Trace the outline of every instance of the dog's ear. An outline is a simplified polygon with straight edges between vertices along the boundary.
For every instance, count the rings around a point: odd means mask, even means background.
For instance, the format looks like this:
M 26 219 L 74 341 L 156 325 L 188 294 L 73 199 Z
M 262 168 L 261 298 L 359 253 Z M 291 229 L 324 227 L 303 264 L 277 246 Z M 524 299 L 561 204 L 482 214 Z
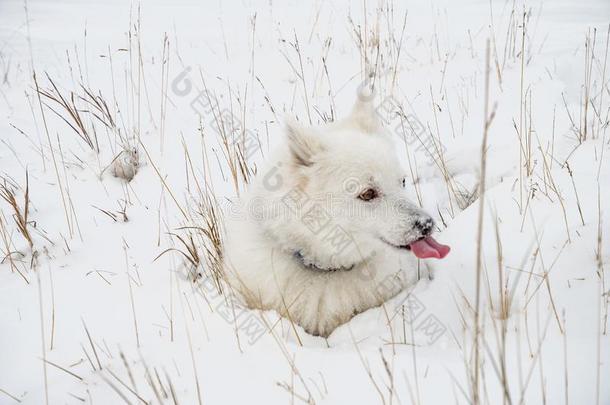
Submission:
M 294 119 L 290 118 L 286 118 L 286 130 L 288 146 L 294 163 L 299 166 L 312 166 L 314 156 L 323 150 L 320 140 L 316 134 L 309 128 L 304 127 Z
M 374 102 L 376 94 L 374 90 L 371 89 L 367 86 L 363 85 L 358 89 L 357 98 L 348 119 L 356 128 L 368 133 L 374 133 L 382 130 L 382 125 L 374 105 Z

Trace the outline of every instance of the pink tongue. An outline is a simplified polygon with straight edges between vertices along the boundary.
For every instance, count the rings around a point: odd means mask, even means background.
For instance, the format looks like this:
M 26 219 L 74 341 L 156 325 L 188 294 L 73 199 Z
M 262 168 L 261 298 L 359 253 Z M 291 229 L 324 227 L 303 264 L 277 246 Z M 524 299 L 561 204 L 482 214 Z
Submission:
M 411 249 L 415 256 L 422 259 L 427 258 L 433 258 L 442 259 L 448 254 L 450 250 L 449 246 L 440 244 L 433 238 L 430 236 L 412 243 L 409 245 Z

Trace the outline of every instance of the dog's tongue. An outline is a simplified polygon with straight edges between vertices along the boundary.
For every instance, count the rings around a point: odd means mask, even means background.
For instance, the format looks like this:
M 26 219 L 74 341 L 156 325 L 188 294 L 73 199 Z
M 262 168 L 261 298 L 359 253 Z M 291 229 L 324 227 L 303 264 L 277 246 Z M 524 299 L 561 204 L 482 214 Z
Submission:
M 409 245 L 411 249 L 415 256 L 422 259 L 427 258 L 433 258 L 442 259 L 448 254 L 450 250 L 449 246 L 440 244 L 432 237 L 429 236 L 425 238 L 412 243 Z

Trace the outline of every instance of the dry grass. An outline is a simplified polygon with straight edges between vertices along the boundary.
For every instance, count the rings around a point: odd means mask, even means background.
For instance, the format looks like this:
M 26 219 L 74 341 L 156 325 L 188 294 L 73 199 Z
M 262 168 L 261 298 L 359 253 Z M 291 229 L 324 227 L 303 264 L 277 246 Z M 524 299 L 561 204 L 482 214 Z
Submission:
M 12 217 L 16 225 L 19 232 L 27 242 L 31 250 L 33 250 L 34 246 L 33 240 L 29 230 L 30 223 L 29 220 L 30 201 L 29 196 L 29 178 L 26 170 L 25 179 L 25 188 L 23 200 L 23 204 L 19 204 L 13 188 L 8 182 L 6 178 L 2 179 L 2 184 L 0 184 L 0 196 L 11 208 L 13 212 Z
M 37 92 L 49 102 L 44 105 L 69 126 L 78 137 L 92 150 L 99 153 L 99 145 L 96 132 L 91 133 L 86 123 L 87 118 L 83 116 L 83 110 L 77 106 L 78 97 L 74 92 L 70 92 L 69 96 L 62 93 L 62 92 L 47 73 L 47 79 L 52 86 L 48 90 L 37 88 Z M 83 87 L 87 98 L 83 99 L 91 106 L 99 110 L 101 116 L 92 111 L 92 115 L 107 125 L 103 120 L 106 113 L 108 113 L 107 106 L 90 93 Z

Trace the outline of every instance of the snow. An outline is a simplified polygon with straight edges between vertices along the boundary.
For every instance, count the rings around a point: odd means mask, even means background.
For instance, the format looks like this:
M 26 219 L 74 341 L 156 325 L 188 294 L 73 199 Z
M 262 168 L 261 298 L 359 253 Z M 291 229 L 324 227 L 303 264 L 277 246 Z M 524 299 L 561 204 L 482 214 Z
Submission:
M 480 149 L 483 136 L 486 38 L 491 37 L 490 110 L 496 112 L 489 131 L 482 250 L 481 325 L 480 403 L 503 402 L 500 359 L 505 358 L 509 403 L 610 404 L 610 339 L 607 332 L 610 213 L 610 182 L 608 126 L 610 66 L 605 66 L 610 5 L 606 0 L 513 3 L 496 1 L 382 3 L 385 11 L 378 14 L 375 2 L 355 2 L 197 2 L 188 0 L 128 2 L 10 1 L 0 3 L 0 174 L 23 208 L 27 170 L 33 251 L 18 230 L 10 206 L 1 199 L 1 238 L 0 291 L 0 403 L 250 403 L 399 403 L 403 404 L 470 403 L 474 322 L 463 300 L 475 303 L 476 243 L 480 199 L 460 207 L 439 169 L 413 141 L 406 152 L 398 134 L 397 142 L 407 167 L 407 152 L 419 177 L 417 186 L 423 205 L 444 225 L 436 238 L 453 249 L 446 259 L 434 262 L 433 278 L 338 327 L 328 340 L 308 335 L 274 314 L 237 308 L 237 318 L 207 280 L 191 282 L 183 254 L 166 249 L 185 249 L 174 235 L 187 235 L 184 226 L 198 226 L 198 185 L 209 181 L 226 216 L 232 214 L 226 201 L 237 194 L 210 113 L 200 116 L 191 105 L 205 87 L 263 144 L 247 162 L 256 168 L 281 136 L 281 120 L 288 114 L 317 123 L 325 116 L 346 114 L 363 77 L 361 57 L 353 29 L 380 27 L 379 101 L 395 101 L 444 144 L 446 165 L 453 181 L 467 192 L 475 190 L 480 177 Z M 88 129 L 96 128 L 100 153 L 91 150 L 53 110 L 62 110 L 46 98 L 42 116 L 32 70 L 41 89 L 51 89 L 50 77 L 63 94 L 84 94 L 81 85 L 103 95 L 117 124 L 112 130 L 90 114 L 92 107 L 77 99 Z M 108 167 L 123 148 L 121 137 L 139 149 L 139 170 L 131 182 L 114 177 Z M 506 325 L 506 351 L 500 351 L 499 245 L 504 282 L 514 298 Z M 528 177 L 520 162 L 519 119 L 531 135 L 532 167 Z M 528 13 L 522 103 L 521 80 L 521 22 L 524 8 Z M 406 9 L 408 14 L 398 63 L 394 64 Z M 584 73 L 594 36 L 593 60 L 588 78 Z M 586 141 L 577 141 L 585 120 L 589 131 Z M 590 89 L 588 113 L 583 108 L 586 82 Z M 302 57 L 303 81 L 295 41 Z

